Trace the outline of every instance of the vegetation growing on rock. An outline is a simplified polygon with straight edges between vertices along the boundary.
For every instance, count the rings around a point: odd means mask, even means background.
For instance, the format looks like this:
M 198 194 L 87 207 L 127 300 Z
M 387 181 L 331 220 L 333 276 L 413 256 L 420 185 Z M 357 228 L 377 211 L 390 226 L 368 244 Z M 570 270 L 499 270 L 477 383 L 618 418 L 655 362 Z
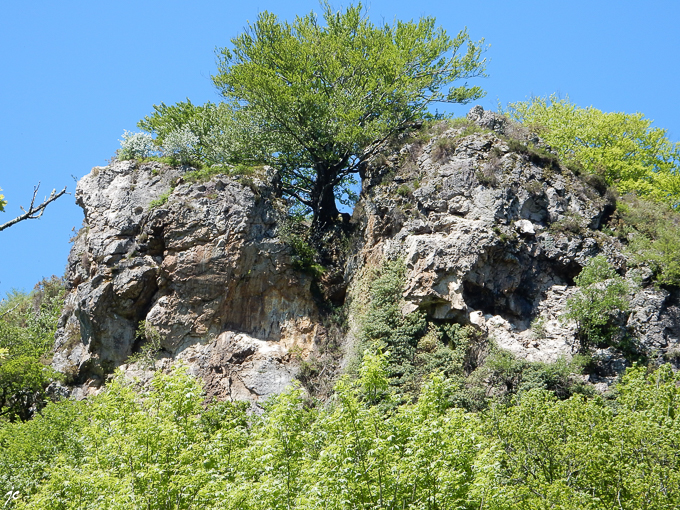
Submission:
M 360 5 L 335 13 L 324 3 L 324 25 L 312 14 L 288 24 L 265 12 L 222 53 L 215 81 L 228 103 L 160 105 L 138 125 L 156 136 L 126 134 L 119 157 L 144 159 L 161 146 L 173 169 L 155 162 L 118 161 L 81 179 L 78 196 L 89 223 L 69 258 L 67 305 L 59 323 L 53 366 L 72 371 L 75 395 L 88 398 L 48 403 L 45 386 L 57 376 L 46 366 L 62 301 L 61 282 L 47 280 L 32 296 L 16 295 L 0 305 L 0 489 L 6 508 L 143 508 L 346 509 L 677 508 L 680 504 L 680 375 L 659 359 L 678 363 L 680 323 L 680 221 L 676 211 L 677 147 L 640 115 L 607 114 L 554 99 L 511 104 L 511 114 L 525 125 L 475 106 L 462 120 L 428 115 L 425 106 L 437 100 L 465 102 L 482 94 L 475 86 L 444 90 L 453 80 L 484 74 L 480 45 L 461 32 L 453 41 L 429 19 L 378 27 L 368 21 Z M 356 172 L 362 174 L 362 197 L 354 218 L 339 217 L 335 201 Z M 309 209 L 282 202 L 281 192 Z M 340 368 L 353 352 L 356 356 L 343 375 Z
M 606 113 L 592 107 L 582 108 L 554 95 L 549 98 L 534 97 L 529 101 L 510 103 L 508 112 L 511 117 L 529 126 L 536 131 L 566 160 L 572 160 L 581 165 L 588 172 L 601 174 L 609 185 L 615 185 L 621 193 L 635 193 L 640 196 L 664 202 L 675 208 L 680 207 L 680 143 L 671 143 L 664 129 L 652 127 L 652 121 L 642 114 Z

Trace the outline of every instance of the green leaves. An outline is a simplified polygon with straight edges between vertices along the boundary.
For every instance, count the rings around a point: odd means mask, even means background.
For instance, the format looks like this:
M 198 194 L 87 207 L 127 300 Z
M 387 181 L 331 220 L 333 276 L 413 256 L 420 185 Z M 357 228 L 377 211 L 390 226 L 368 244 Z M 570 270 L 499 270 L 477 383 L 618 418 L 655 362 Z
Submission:
M 533 389 L 518 394 L 511 403 L 495 405 L 484 413 L 470 413 L 451 407 L 449 396 L 457 390 L 455 382 L 440 375 L 426 377 L 417 403 L 385 408 L 382 402 L 390 397 L 384 355 L 366 354 L 358 380 L 341 378 L 329 403 L 310 402 L 297 386 L 265 403 L 262 416 L 246 413 L 246 403 L 203 403 L 200 386 L 180 365 L 168 374 L 156 373 L 149 389 L 117 376 L 100 395 L 81 402 L 66 401 L 48 406 L 41 415 L 26 423 L 6 424 L 0 428 L 0 489 L 19 494 L 13 508 L 50 509 L 190 509 L 342 509 L 557 508 L 672 509 L 680 504 L 680 459 L 677 454 L 680 441 L 680 377 L 667 365 L 650 374 L 644 367 L 629 368 L 611 402 L 579 395 L 558 401 L 549 391 Z
M 620 339 L 614 330 L 614 321 L 618 314 L 627 312 L 629 308 L 629 294 L 631 290 L 628 284 L 608 263 L 605 256 L 599 255 L 591 259 L 575 279 L 575 283 L 579 288 L 578 292 L 567 301 L 567 312 L 564 317 L 577 321 L 579 328 L 579 335 L 581 342 L 581 348 L 585 350 L 591 345 L 604 346 L 616 344 Z
M 484 419 L 487 437 L 495 437 L 484 456 L 485 466 L 479 466 L 474 492 L 485 496 L 490 509 L 533 508 L 613 508 L 634 509 L 641 508 L 668 509 L 676 507 L 680 501 L 679 459 L 677 455 L 680 432 L 676 416 L 678 408 L 678 377 L 667 364 L 648 377 L 643 366 L 629 369 L 618 388 L 619 396 L 612 407 L 597 397 L 587 400 L 579 395 L 560 402 L 544 391 L 533 390 L 520 396 L 514 406 L 493 408 Z
M 54 342 L 54 336 L 61 310 L 63 293 L 63 281 L 54 277 L 40 282 L 31 294 L 10 293 L 7 300 L 0 302 L 0 351 L 4 352 L 0 360 L 0 421 L 28 420 L 36 412 L 41 410 L 46 404 L 45 387 L 58 376 L 43 360 L 43 356 L 51 349 Z
M 234 110 L 257 118 L 259 141 L 256 145 L 264 149 L 265 161 L 281 169 L 284 191 L 312 209 L 315 216 L 338 214 L 332 202 L 332 193 L 349 174 L 358 172 L 359 166 L 373 155 L 381 141 L 413 119 L 420 117 L 431 102 L 465 102 L 483 96 L 479 87 L 461 86 L 449 93 L 444 89 L 453 81 L 484 75 L 485 61 L 481 59 L 482 41 L 472 42 L 464 30 L 453 40 L 430 18 L 379 26 L 370 23 L 360 4 L 335 13 L 328 3 L 322 3 L 324 27 L 315 13 L 296 18 L 292 23 L 279 21 L 275 15 L 265 12 L 243 33 L 232 40 L 232 47 L 218 50 L 218 72 L 212 80 L 225 98 L 233 102 Z
M 673 143 L 668 140 L 666 131 L 652 126 L 652 121 L 640 113 L 628 114 L 618 112 L 606 113 L 592 107 L 581 108 L 570 102 L 552 95 L 548 98 L 533 98 L 529 101 L 510 103 L 508 113 L 515 119 L 534 127 L 545 140 L 556 149 L 562 158 L 575 160 L 591 173 L 600 172 L 609 184 L 614 185 L 621 193 L 632 192 L 651 199 L 665 202 L 675 208 L 680 207 L 680 143 Z

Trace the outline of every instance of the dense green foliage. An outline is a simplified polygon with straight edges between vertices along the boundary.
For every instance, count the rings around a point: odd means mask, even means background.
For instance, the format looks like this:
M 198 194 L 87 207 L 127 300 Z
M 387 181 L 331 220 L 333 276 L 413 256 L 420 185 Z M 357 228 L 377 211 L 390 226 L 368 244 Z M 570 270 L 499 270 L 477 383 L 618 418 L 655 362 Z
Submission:
M 652 126 L 652 121 L 640 114 L 606 113 L 592 107 L 580 108 L 567 100 L 552 96 L 547 98 L 535 97 L 528 101 L 510 103 L 508 112 L 511 117 L 533 127 L 565 160 L 572 160 L 583 166 L 589 173 L 600 173 L 610 185 L 615 185 L 621 193 L 634 192 L 638 195 L 665 202 L 675 208 L 680 207 L 680 143 L 669 142 L 666 131 Z
M 590 345 L 602 346 L 613 345 L 620 336 L 614 330 L 614 321 L 618 315 L 629 310 L 629 295 L 632 290 L 626 281 L 620 277 L 602 254 L 589 260 L 575 280 L 575 284 L 579 287 L 578 292 L 567 301 L 567 312 L 564 318 L 575 320 L 579 328 L 579 337 L 582 349 L 587 350 Z
M 13 293 L 0 303 L 0 349 L 4 354 L 0 360 L 0 420 L 26 420 L 46 404 L 44 390 L 55 375 L 45 362 L 44 356 L 48 354 L 54 344 L 54 335 L 61 310 L 63 293 L 63 281 L 54 277 L 49 280 L 43 280 L 31 294 Z
M 356 382 L 344 377 L 337 383 L 335 397 L 325 405 L 309 406 L 300 389 L 292 388 L 269 402 L 261 416 L 246 413 L 246 405 L 225 403 L 203 404 L 200 385 L 179 366 L 170 375 L 157 372 L 148 391 L 118 376 L 100 395 L 86 401 L 51 404 L 32 421 L 0 427 L 0 485 L 10 508 L 55 509 L 263 509 L 447 509 L 584 508 L 603 509 L 676 508 L 680 501 L 679 415 L 680 378 L 665 365 L 649 376 L 643 368 L 631 368 L 618 387 L 618 398 L 612 402 L 578 395 L 561 401 L 545 390 L 530 389 L 506 404 L 496 404 L 483 413 L 470 413 L 455 407 L 447 396 L 455 392 L 455 384 L 438 374 L 426 379 L 417 403 L 395 406 L 386 373 L 386 355 L 367 353 Z
M 639 199 L 633 196 L 626 196 L 618 201 L 616 214 L 609 222 L 610 233 L 616 235 L 624 242 L 628 244 L 628 250 L 632 262 L 650 267 L 654 273 L 654 278 L 658 283 L 666 285 L 680 285 L 680 214 L 665 204 L 652 202 Z
M 377 26 L 370 22 L 361 4 L 336 12 L 324 1 L 322 20 L 313 12 L 290 23 L 281 21 L 273 14 L 264 11 L 243 33 L 232 39 L 231 46 L 218 50 L 218 71 L 213 77 L 213 82 L 227 102 L 195 106 L 189 101 L 170 106 L 162 104 L 138 124 L 141 128 L 156 134 L 156 143 L 167 148 L 170 139 L 186 139 L 192 133 L 191 153 L 185 156 L 207 163 L 262 163 L 274 166 L 280 173 L 282 191 L 313 212 L 313 229 L 337 221 L 338 212 L 336 202 L 351 203 L 357 198 L 351 186 L 361 166 L 375 155 L 383 141 L 415 119 L 422 118 L 432 102 L 465 103 L 484 95 L 480 87 L 464 85 L 449 87 L 453 82 L 484 75 L 485 62 L 481 57 L 481 42 L 474 43 L 463 30 L 453 39 L 430 18 Z

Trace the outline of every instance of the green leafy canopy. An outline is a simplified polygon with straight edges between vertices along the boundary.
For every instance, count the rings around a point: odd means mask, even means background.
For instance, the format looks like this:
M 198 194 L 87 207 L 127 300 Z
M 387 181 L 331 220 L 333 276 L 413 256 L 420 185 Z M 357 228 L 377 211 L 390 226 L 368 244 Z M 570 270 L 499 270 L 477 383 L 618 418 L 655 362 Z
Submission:
M 548 98 L 535 97 L 529 100 L 509 104 L 508 114 L 513 118 L 535 127 L 546 141 L 557 150 L 560 156 L 580 163 L 590 173 L 601 173 L 609 185 L 614 185 L 623 193 L 632 192 L 650 199 L 665 202 L 677 209 L 680 205 L 680 144 L 669 141 L 666 130 L 652 126 L 652 121 L 640 113 L 604 112 L 593 107 L 581 108 L 570 102 L 568 98 L 562 100 L 553 95 Z
M 446 85 L 457 80 L 483 75 L 485 61 L 480 59 L 482 42 L 472 43 L 465 30 L 452 40 L 442 28 L 436 28 L 434 18 L 376 26 L 367 19 L 361 4 L 336 12 L 326 2 L 322 3 L 324 27 L 315 13 L 296 18 L 293 23 L 282 22 L 273 14 L 264 11 L 245 32 L 232 40 L 232 47 L 219 50 L 219 71 L 212 80 L 225 98 L 232 101 L 238 111 L 245 112 L 259 121 L 260 144 L 269 162 L 282 170 L 284 191 L 312 209 L 316 216 L 329 217 L 336 213 L 333 192 L 338 185 L 346 184 L 350 175 L 359 171 L 360 165 L 374 154 L 381 141 L 410 121 L 421 116 L 427 106 L 434 101 L 464 103 L 482 96 L 481 88 L 464 85 L 446 90 Z
M 483 41 L 473 42 L 464 29 L 453 39 L 430 18 L 378 26 L 370 22 L 361 3 L 336 13 L 327 2 L 322 2 L 322 17 L 312 12 L 291 22 L 281 21 L 272 13 L 264 12 L 226 47 L 218 50 L 218 70 L 212 80 L 226 102 L 216 105 L 195 106 L 189 102 L 171 106 L 161 105 L 138 126 L 156 133 L 161 142 L 171 132 L 187 125 L 199 139 L 200 157 L 213 162 L 269 164 L 280 171 L 282 192 L 305 206 L 322 226 L 337 219 L 336 199 L 350 203 L 356 198 L 350 187 L 362 165 L 376 154 L 382 142 L 415 119 L 421 118 L 432 102 L 466 103 L 485 95 L 479 87 L 466 85 L 448 86 L 454 82 L 485 75 L 485 60 L 481 58 Z

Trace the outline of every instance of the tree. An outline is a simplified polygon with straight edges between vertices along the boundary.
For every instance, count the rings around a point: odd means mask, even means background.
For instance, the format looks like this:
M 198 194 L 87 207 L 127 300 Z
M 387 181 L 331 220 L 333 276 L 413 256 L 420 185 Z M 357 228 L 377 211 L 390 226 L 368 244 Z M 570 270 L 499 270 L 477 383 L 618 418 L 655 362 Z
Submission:
M 604 112 L 593 107 L 581 108 L 570 102 L 568 98 L 560 99 L 553 95 L 548 98 L 535 97 L 528 101 L 510 103 L 508 112 L 512 118 L 534 126 L 545 140 L 564 158 L 578 162 L 589 172 L 602 174 L 609 185 L 614 185 L 622 192 L 634 192 L 638 195 L 665 202 L 677 209 L 680 205 L 680 143 L 669 142 L 666 130 L 651 126 L 653 122 L 640 113 Z
M 1 225 L 0 226 L 0 231 L 4 230 L 22 221 L 29 219 L 37 219 L 41 217 L 46 207 L 51 203 L 66 193 L 66 187 L 58 193 L 55 188 L 51 193 L 50 196 L 45 198 L 42 203 L 35 205 L 35 201 L 40 184 L 39 182 L 38 185 L 34 187 L 34 192 L 28 211 L 21 207 L 23 213 L 15 218 Z M 4 212 L 4 207 L 6 203 L 3 195 L 0 195 L 0 212 Z
M 314 12 L 292 22 L 282 22 L 273 14 L 265 11 L 241 34 L 232 40 L 232 47 L 218 50 L 218 72 L 212 80 L 232 108 L 235 124 L 247 123 L 260 158 L 280 170 L 283 192 L 308 207 L 314 213 L 313 228 L 322 230 L 337 219 L 336 197 L 378 150 L 383 141 L 422 115 L 432 102 L 466 103 L 485 95 L 479 87 L 464 85 L 446 88 L 453 81 L 485 75 L 485 59 L 480 59 L 483 41 L 472 42 L 464 29 L 453 40 L 430 18 L 377 26 L 370 22 L 360 4 L 335 13 L 326 1 L 322 4 L 324 27 Z
M 47 400 L 45 389 L 55 376 L 54 372 L 45 362 L 44 358 L 50 351 L 54 342 L 54 337 L 63 304 L 64 283 L 60 278 L 52 277 L 37 284 L 33 292 L 29 294 L 14 292 L 9 293 L 6 300 L 0 301 L 0 424 L 6 420 L 27 420 L 43 408 Z

